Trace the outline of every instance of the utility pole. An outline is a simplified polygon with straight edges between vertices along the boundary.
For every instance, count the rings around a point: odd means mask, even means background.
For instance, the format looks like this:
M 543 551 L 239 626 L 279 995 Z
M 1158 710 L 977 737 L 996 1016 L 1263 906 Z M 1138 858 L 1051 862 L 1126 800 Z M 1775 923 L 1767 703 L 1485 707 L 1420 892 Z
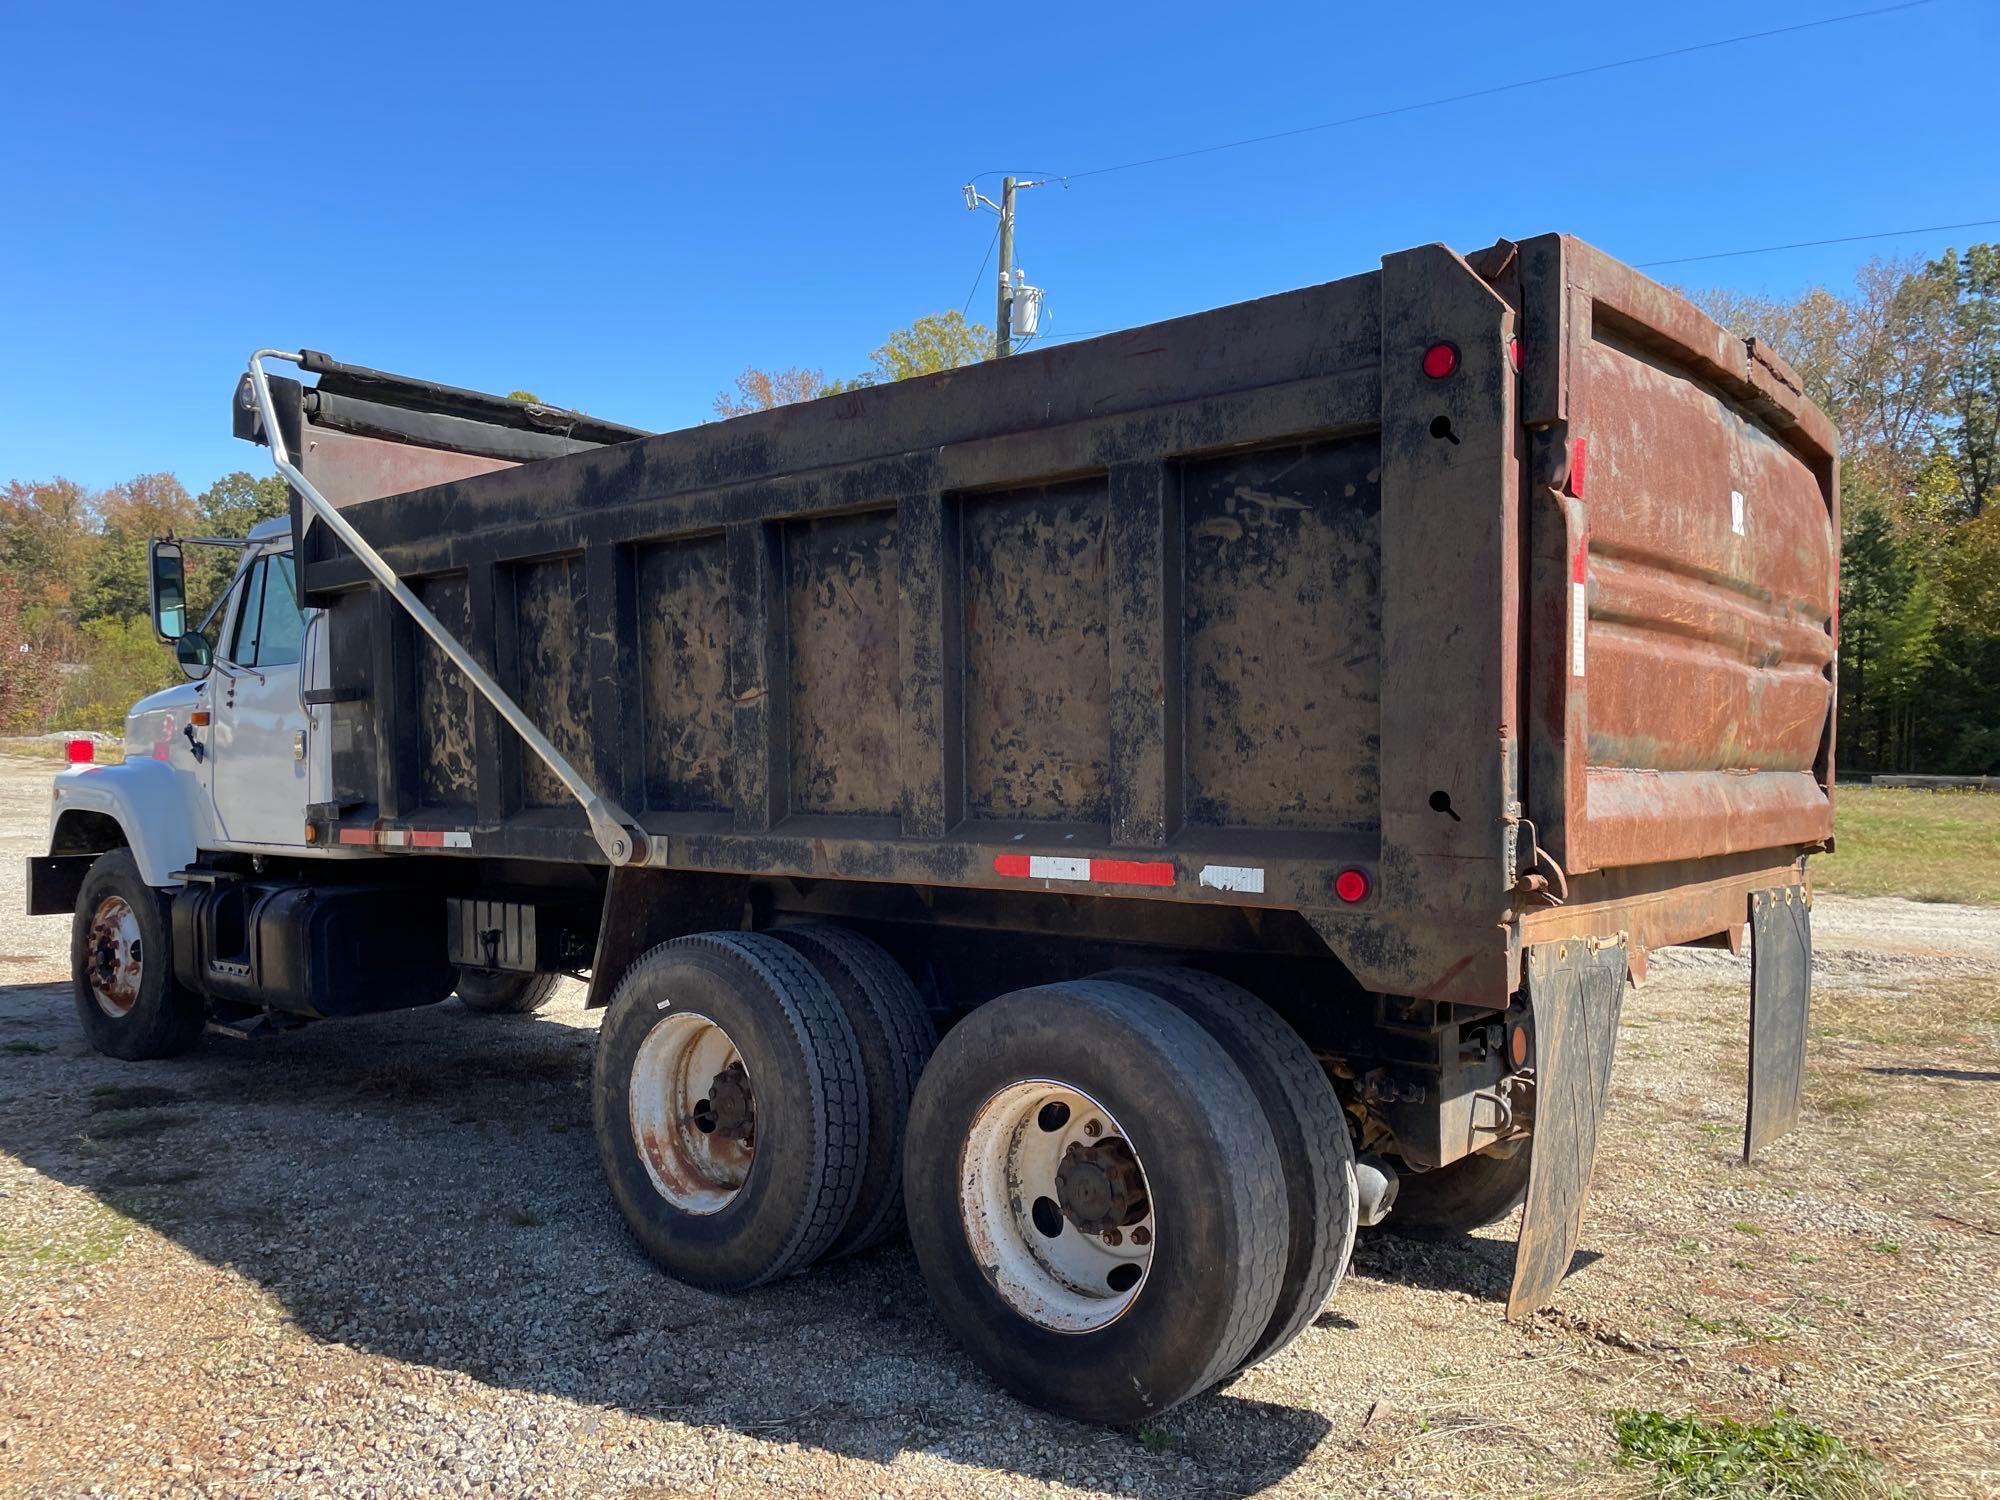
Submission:
M 1015 221 L 1016 179 L 1010 175 L 1003 179 L 1001 201 L 999 207 L 999 274 L 994 353 L 996 358 L 1005 358 L 1011 354 L 1011 318 L 1013 249 Z
M 1017 190 L 1041 185 L 1047 178 L 1021 182 L 1012 176 L 1004 176 L 999 203 L 978 192 L 974 183 L 966 183 L 962 190 L 967 210 L 986 209 L 998 214 L 1000 221 L 996 236 L 1000 257 L 993 358 L 1004 358 L 1012 354 L 1016 332 L 1026 341 L 1038 333 L 1042 288 L 1026 285 L 1024 275 L 1013 263 Z

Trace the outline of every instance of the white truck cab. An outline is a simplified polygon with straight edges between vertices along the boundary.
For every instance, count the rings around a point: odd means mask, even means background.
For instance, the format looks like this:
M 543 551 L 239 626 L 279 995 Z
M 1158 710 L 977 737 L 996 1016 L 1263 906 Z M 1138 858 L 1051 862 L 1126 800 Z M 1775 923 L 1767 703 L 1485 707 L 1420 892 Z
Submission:
M 316 524 L 306 508 L 235 538 L 156 539 L 150 556 L 153 624 L 188 679 L 136 702 L 125 720 L 123 764 L 77 764 L 53 778 L 49 853 L 28 859 L 28 914 L 73 914 L 72 955 L 78 1011 L 97 1050 L 127 1058 L 166 1056 L 189 1045 L 206 1021 L 347 1014 L 429 1003 L 457 990 L 475 1008 L 527 1010 L 550 992 L 554 975 L 454 965 L 444 953 L 450 881 L 352 844 L 313 842 L 309 810 L 328 803 L 332 789 L 327 647 L 321 611 L 300 608 L 294 554 L 300 530 Z M 646 434 L 574 413 L 352 366 L 303 350 L 292 360 L 320 383 L 245 377 L 233 393 L 235 435 L 272 447 L 295 486 L 310 489 L 312 505 L 334 508 Z M 226 590 L 198 623 L 189 617 L 183 547 L 231 546 L 239 556 Z
M 293 582 L 292 534 L 287 520 L 261 522 L 242 543 L 240 562 L 204 628 L 175 635 L 176 657 L 189 679 L 136 702 L 125 719 L 123 764 L 76 766 L 56 776 L 51 809 L 51 854 L 86 853 L 116 825 L 149 886 L 171 888 L 200 850 L 310 854 L 304 835 L 306 806 L 327 784 L 326 760 L 305 695 L 326 676 L 322 645 L 311 627 L 318 612 L 300 610 Z M 163 636 L 182 620 L 179 546 L 169 542 L 154 547 L 155 624 Z

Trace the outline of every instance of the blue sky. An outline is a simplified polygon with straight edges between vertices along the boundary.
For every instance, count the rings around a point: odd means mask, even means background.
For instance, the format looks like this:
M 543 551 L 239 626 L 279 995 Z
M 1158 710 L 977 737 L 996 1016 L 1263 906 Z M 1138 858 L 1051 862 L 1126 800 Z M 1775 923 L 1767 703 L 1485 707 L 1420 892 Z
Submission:
M 483 389 L 530 386 L 546 399 L 651 428 L 693 424 L 747 363 L 855 372 L 891 328 L 965 302 L 994 224 L 963 209 L 959 185 L 986 168 L 1069 173 L 1863 8 L 1872 0 L 1674 4 L 1185 5 L 708 7 L 17 4 L 0 33 L 0 481 L 65 475 L 94 486 L 165 468 L 197 490 L 220 473 L 269 461 L 228 437 L 225 399 L 249 349 L 268 342 Z M 1017 260 L 1047 292 L 1050 333 L 1125 326 L 1365 270 L 1386 251 L 1436 239 L 1464 248 L 1561 228 L 1632 261 L 2000 216 L 1999 9 L 1991 0 L 1939 0 L 1921 8 L 1024 194 Z M 1663 279 L 1781 292 L 1848 281 L 1865 258 L 2000 237 L 2000 228 L 1662 268 Z M 990 319 L 990 277 L 971 304 Z

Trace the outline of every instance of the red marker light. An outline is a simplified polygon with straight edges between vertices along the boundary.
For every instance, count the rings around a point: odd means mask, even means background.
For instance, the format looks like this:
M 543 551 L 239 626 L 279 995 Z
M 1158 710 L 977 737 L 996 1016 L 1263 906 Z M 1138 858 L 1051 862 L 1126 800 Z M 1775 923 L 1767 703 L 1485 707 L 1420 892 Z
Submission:
M 1338 873 L 1334 884 L 1335 893 L 1344 903 L 1355 904 L 1366 899 L 1371 889 L 1371 883 L 1367 873 L 1357 868 L 1347 868 Z
M 1459 367 L 1460 355 L 1456 346 L 1448 342 L 1441 342 L 1428 347 L 1423 356 L 1422 365 L 1425 375 L 1434 380 L 1442 380 L 1454 374 Z
M 1510 337 L 1507 346 L 1509 360 L 1512 367 L 1517 373 L 1523 369 L 1523 351 L 1521 341 L 1518 337 Z
M 68 762 L 73 765 L 94 763 L 95 748 L 92 740 L 82 738 L 68 740 L 66 750 Z

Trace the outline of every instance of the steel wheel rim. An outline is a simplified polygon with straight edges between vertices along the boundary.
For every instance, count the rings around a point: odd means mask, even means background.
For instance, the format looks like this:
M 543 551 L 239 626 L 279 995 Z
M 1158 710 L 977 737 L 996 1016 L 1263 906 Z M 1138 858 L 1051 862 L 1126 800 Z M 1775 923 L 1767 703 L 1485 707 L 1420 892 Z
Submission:
M 1101 1330 L 1124 1314 L 1144 1290 L 1157 1247 L 1153 1206 L 1142 1163 L 1112 1113 L 1085 1091 L 1061 1082 L 1036 1078 L 998 1090 L 976 1112 L 961 1155 L 960 1212 L 968 1241 L 986 1277 L 1013 1312 L 1044 1328 L 1067 1334 Z M 1103 1193 L 1094 1191 L 1109 1159 L 1122 1186 L 1106 1208 Z
M 657 1192 L 677 1209 L 700 1216 L 719 1212 L 737 1197 L 749 1177 L 755 1154 L 754 1098 L 740 1052 L 726 1031 L 706 1015 L 682 1011 L 659 1020 L 644 1039 L 634 1059 L 629 1090 L 629 1118 L 635 1147 Z
M 121 1019 L 129 1015 L 138 999 L 144 971 L 143 939 L 135 911 L 122 896 L 110 895 L 101 899 L 93 913 L 87 936 L 86 969 L 88 982 L 97 1006 L 110 1018 Z

